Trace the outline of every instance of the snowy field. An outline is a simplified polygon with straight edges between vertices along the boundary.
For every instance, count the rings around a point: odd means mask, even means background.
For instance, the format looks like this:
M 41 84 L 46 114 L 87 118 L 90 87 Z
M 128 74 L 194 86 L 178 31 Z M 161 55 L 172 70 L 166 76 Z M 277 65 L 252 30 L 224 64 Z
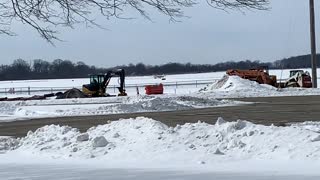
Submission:
M 211 73 L 182 74 L 178 75 L 169 75 L 165 76 L 167 80 L 156 79 L 152 76 L 134 76 L 126 77 L 126 89 L 129 96 L 137 96 L 136 88 L 138 85 L 139 93 L 143 95 L 145 94 L 144 86 L 154 84 L 163 83 L 165 87 L 163 92 L 166 94 L 191 94 L 206 86 L 215 82 L 225 75 L 225 72 L 215 72 Z M 35 80 L 13 81 L 0 81 L 0 97 L 15 97 L 23 95 L 28 95 L 28 87 L 30 87 L 31 93 L 32 95 L 36 94 L 41 95 L 45 93 L 49 93 L 69 89 L 74 87 L 81 88 L 83 84 L 89 84 L 89 78 L 85 78 L 83 79 L 64 79 L 42 80 Z M 270 70 L 270 75 L 277 75 L 278 80 L 285 79 L 289 77 L 289 70 Z M 118 94 L 117 90 L 119 79 L 117 78 L 112 78 L 109 85 L 107 92 L 111 94 Z M 9 88 L 15 88 L 16 94 L 5 93 L 3 92 L 8 92 Z M 302 69 L 309 72 L 311 72 L 311 69 Z M 318 74 L 320 74 L 320 69 L 318 69 Z M 319 78 L 318 81 L 318 85 L 320 81 Z
M 224 76 L 226 72 L 220 72 L 216 73 L 211 73 L 179 75 L 170 75 L 166 76 L 166 80 L 155 79 L 151 76 L 135 77 L 127 77 L 127 83 L 140 83 L 153 84 L 161 82 L 163 83 L 187 81 L 196 81 L 200 82 L 205 80 L 212 79 L 208 84 L 197 85 L 193 84 L 165 87 L 164 95 L 147 96 L 140 87 L 140 95 L 136 95 L 136 92 L 131 91 L 127 97 L 111 97 L 101 98 L 79 99 L 55 99 L 27 101 L 2 102 L 0 105 L 0 121 L 6 121 L 25 120 L 33 118 L 69 116 L 77 116 L 100 115 L 126 113 L 163 111 L 184 110 L 196 108 L 214 107 L 221 106 L 234 106 L 244 104 L 242 102 L 231 100 L 222 100 L 225 98 L 257 97 L 282 96 L 320 95 L 320 89 L 288 88 L 280 90 L 268 85 L 261 85 L 254 82 L 242 79 L 238 77 L 232 77 Z M 17 87 L 23 83 L 23 86 L 28 85 L 35 87 L 65 85 L 81 86 L 87 79 L 78 79 L 72 80 L 67 80 L 16 81 L 10 82 L 0 82 L 3 87 Z M 270 74 L 276 74 L 280 78 L 281 70 L 271 71 Z M 289 69 L 282 72 L 284 77 L 288 76 Z M 117 79 L 113 79 L 112 85 L 115 85 Z M 14 94 L 10 96 L 22 96 Z
M 221 78 L 224 72 L 219 72 L 217 73 L 199 73 L 195 74 L 173 75 L 167 75 L 165 80 L 156 79 L 152 76 L 132 76 L 126 77 L 125 81 L 126 85 L 126 90 L 129 96 L 136 96 L 137 94 L 136 88 L 138 87 L 140 94 L 145 94 L 144 85 L 152 85 L 161 83 L 165 85 L 164 94 L 185 94 L 192 93 L 196 91 L 200 88 L 208 84 L 212 83 Z M 82 79 L 64 79 L 42 80 L 35 80 L 13 81 L 0 81 L 0 96 L 7 97 L 5 96 L 14 97 L 24 95 L 28 95 L 28 89 L 30 86 L 31 93 L 32 95 L 37 94 L 41 94 L 62 91 L 75 87 L 81 89 L 83 84 L 89 84 L 89 78 Z M 116 77 L 111 79 L 107 91 L 110 94 L 117 94 L 117 88 L 115 88 L 119 86 L 119 79 Z M 14 88 L 16 93 L 17 94 L 3 93 L 8 92 L 10 88 Z
M 90 128 L 87 132 L 82 133 L 77 129 L 66 126 L 49 125 L 40 128 L 34 132 L 29 132 L 24 138 L 0 137 L 0 179 L 66 179 L 70 180 L 87 179 L 175 179 L 200 179 L 239 180 L 280 179 L 284 180 L 301 179 L 320 179 L 320 123 L 312 122 L 307 122 L 284 127 L 256 125 L 246 121 L 226 122 L 221 118 L 213 125 L 202 123 L 186 124 L 169 127 L 153 119 L 140 117 L 135 119 L 124 119 L 95 127 Z M 72 99 L 4 102 L 0 103 L 0 121 L 7 121 L 26 120 L 33 118 L 64 116 L 78 116 L 141 112 L 184 110 L 196 108 L 224 106 L 236 106 L 244 103 L 224 98 L 308 95 L 320 95 L 320 89 L 289 88 L 280 90 L 273 87 L 235 77 L 224 76 L 224 72 L 212 73 L 166 76 L 166 80 L 155 79 L 151 76 L 139 77 L 127 77 L 127 84 L 152 84 L 161 82 L 174 84 L 181 81 L 195 82 L 208 81 L 206 84 L 171 85 L 165 88 L 165 95 L 149 96 L 144 95 L 142 88 L 138 97 L 133 89 L 127 97 L 117 97 L 82 99 Z M 79 87 L 89 79 L 70 79 L 68 80 L 52 80 L 0 82 L 2 88 L 37 87 Z M 270 75 L 275 73 L 280 79 L 281 71 L 271 71 Z M 282 71 L 282 78 L 287 77 L 289 71 Z M 114 80 L 110 86 L 116 86 L 118 80 Z M 20 96 L 15 93 L 11 96 Z

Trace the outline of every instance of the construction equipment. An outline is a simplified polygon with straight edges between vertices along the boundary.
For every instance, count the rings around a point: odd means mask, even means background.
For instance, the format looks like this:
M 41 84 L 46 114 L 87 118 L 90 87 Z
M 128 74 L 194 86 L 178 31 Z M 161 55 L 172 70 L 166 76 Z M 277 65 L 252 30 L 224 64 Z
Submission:
M 235 76 L 235 75 L 245 79 L 247 79 L 258 82 L 260 84 L 268 84 L 274 86 L 276 86 L 277 82 L 277 77 L 273 75 L 269 75 L 269 72 L 268 67 L 261 67 L 259 68 L 246 70 L 234 69 L 227 70 L 227 72 L 226 73 L 231 76 Z
M 90 84 L 84 84 L 82 87 L 82 92 L 88 96 L 91 97 L 98 97 L 111 96 L 108 94 L 106 94 L 106 90 L 112 77 L 118 76 L 120 80 L 119 84 L 121 85 L 118 88 L 119 92 L 118 96 L 126 96 L 127 94 L 125 91 L 125 73 L 124 69 L 117 69 L 115 70 L 108 71 L 106 74 L 100 74 L 90 75 Z
M 147 85 L 145 86 L 145 90 L 147 95 L 158 94 L 163 94 L 163 89 L 164 91 L 163 84 L 161 83 L 157 85 Z
M 298 87 L 311 88 L 312 86 L 311 76 L 310 75 L 308 71 L 298 70 L 291 70 L 290 73 L 289 77 L 285 82 L 284 86 L 287 87 Z

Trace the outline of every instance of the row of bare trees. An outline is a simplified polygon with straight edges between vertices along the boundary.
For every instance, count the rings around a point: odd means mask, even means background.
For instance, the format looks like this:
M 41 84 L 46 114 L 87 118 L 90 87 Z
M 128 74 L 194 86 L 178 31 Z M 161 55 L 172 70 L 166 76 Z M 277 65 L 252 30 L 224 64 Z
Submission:
M 111 69 L 120 68 L 124 68 L 127 75 L 144 75 L 167 74 L 197 73 L 206 72 L 224 71 L 228 69 L 248 69 L 263 66 L 268 66 L 272 69 L 282 69 L 305 68 L 310 68 L 311 66 L 310 55 L 305 55 L 303 56 L 298 56 L 275 61 L 276 62 L 267 62 L 251 61 L 249 60 L 236 62 L 232 61 L 224 62 L 212 65 L 207 64 L 201 65 L 188 63 L 184 64 L 180 63 L 169 63 L 162 65 L 146 65 L 142 63 L 132 64 L 108 68 L 100 68 L 93 66 L 89 66 L 82 62 L 74 62 L 66 60 L 57 59 L 51 62 L 39 59 L 31 61 L 26 61 L 22 59 L 17 59 L 10 65 L 0 65 L 0 80 L 12 80 L 35 79 L 71 78 L 86 78 L 90 74 L 104 73 Z M 318 65 L 320 65 L 320 55 L 318 55 Z

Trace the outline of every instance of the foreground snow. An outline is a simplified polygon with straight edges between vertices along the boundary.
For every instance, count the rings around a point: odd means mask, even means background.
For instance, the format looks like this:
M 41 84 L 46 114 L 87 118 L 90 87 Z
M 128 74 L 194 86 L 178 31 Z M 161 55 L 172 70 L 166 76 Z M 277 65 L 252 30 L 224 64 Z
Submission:
M 221 180 L 303 180 L 318 180 L 320 176 L 298 175 L 285 175 L 274 172 L 259 172 L 241 173 L 233 172 L 235 173 L 227 172 L 205 172 L 197 170 L 187 170 L 157 169 L 120 169 L 97 167 L 93 167 L 88 165 L 84 165 L 56 164 L 58 163 L 52 164 L 1 164 L 0 171 L 1 176 L 0 179 L 11 179 L 54 180 L 92 180 L 90 179 L 99 180 L 175 180 L 179 179 L 184 180 L 192 180 L 196 179 L 205 180 L 210 180 L 214 179 Z
M 319 169 L 320 147 L 320 124 L 310 122 L 283 127 L 257 125 L 246 121 L 226 122 L 221 118 L 213 125 L 202 123 L 187 124 L 174 127 L 169 127 L 157 121 L 141 117 L 134 119 L 125 119 L 90 128 L 86 133 L 80 133 L 78 129 L 66 126 L 51 125 L 40 128 L 34 132 L 29 132 L 26 137 L 19 139 L 4 137 L 0 139 L 1 160 L 0 164 L 38 164 L 55 163 L 85 165 L 98 168 L 156 169 L 173 170 L 194 170 L 203 172 L 234 173 L 271 173 L 279 175 L 320 175 Z

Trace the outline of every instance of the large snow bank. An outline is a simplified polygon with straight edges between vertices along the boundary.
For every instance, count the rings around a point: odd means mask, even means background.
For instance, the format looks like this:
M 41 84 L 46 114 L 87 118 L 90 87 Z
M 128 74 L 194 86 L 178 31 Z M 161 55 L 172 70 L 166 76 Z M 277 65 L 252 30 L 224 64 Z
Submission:
M 108 163 L 149 162 L 161 164 L 170 164 L 174 163 L 187 164 L 207 164 L 221 162 L 231 162 L 237 160 L 248 160 L 252 159 L 269 160 L 318 160 L 320 157 L 320 136 L 318 132 L 313 130 L 309 126 L 320 127 L 320 124 L 302 124 L 285 127 L 266 126 L 253 124 L 246 121 L 226 122 L 221 118 L 213 125 L 200 122 L 192 124 L 178 125 L 175 127 L 169 127 L 157 121 L 142 117 L 134 119 L 124 119 L 95 127 L 90 128 L 87 132 L 82 133 L 77 129 L 66 126 L 50 125 L 42 127 L 33 132 L 29 132 L 26 137 L 20 139 L 4 138 L 0 141 L 0 149 L 7 154 L 23 154 L 41 156 L 58 159 L 72 158 L 79 159 L 92 159 L 103 160 Z
M 213 84 L 208 87 L 209 90 L 231 91 L 244 91 L 248 90 L 259 91 L 273 90 L 277 90 L 278 89 L 274 87 L 266 84 L 260 84 L 254 81 L 247 80 L 239 77 L 237 76 L 231 76 L 225 75 L 217 82 Z
M 204 88 L 200 89 L 200 92 L 208 93 L 212 94 L 210 96 L 219 98 L 224 97 L 230 98 L 245 97 L 258 97 L 279 96 L 285 96 L 308 95 L 320 95 L 320 89 L 306 88 L 284 88 L 280 89 L 266 84 L 260 84 L 256 82 L 241 78 L 237 76 L 232 76 L 224 75 L 221 79 L 214 83 Z

